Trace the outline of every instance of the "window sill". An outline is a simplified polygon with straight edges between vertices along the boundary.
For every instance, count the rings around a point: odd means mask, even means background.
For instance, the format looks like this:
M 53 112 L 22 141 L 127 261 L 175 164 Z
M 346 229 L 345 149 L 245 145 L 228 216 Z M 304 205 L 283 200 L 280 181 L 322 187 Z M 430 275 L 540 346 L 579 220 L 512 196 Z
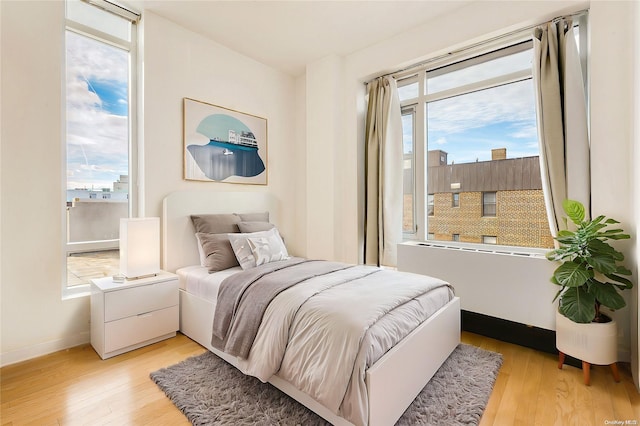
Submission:
M 63 287 L 61 300 L 67 300 L 90 296 L 91 292 L 89 283 L 85 285 L 81 285 L 73 287 Z

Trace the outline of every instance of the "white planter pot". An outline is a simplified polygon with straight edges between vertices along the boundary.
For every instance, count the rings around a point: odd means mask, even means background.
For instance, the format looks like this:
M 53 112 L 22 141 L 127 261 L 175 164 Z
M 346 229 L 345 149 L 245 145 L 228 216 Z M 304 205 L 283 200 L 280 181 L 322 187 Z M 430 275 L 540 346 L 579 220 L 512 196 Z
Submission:
M 565 354 L 589 363 L 597 365 L 609 365 L 617 362 L 617 325 L 615 319 L 608 323 L 592 323 L 586 324 L 576 323 L 570 320 L 558 312 L 556 312 L 556 346 L 559 351 Z

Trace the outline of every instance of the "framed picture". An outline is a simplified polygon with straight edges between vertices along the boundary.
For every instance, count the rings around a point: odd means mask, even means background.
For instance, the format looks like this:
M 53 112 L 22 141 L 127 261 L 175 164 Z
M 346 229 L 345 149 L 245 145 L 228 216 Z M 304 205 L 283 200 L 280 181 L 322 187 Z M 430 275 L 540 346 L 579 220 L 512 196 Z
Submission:
M 184 178 L 188 180 L 267 185 L 267 119 L 187 98 L 183 99 Z

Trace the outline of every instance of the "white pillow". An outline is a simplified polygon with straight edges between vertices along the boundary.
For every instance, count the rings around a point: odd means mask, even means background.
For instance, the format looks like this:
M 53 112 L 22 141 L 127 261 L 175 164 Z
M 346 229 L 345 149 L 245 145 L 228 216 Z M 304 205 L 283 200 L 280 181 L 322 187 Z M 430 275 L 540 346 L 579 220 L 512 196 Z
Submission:
M 283 250 L 288 259 L 288 255 L 281 238 L 276 228 L 270 230 L 251 233 L 239 233 L 228 234 L 230 242 L 239 264 L 244 269 L 248 269 L 257 266 L 256 260 L 249 241 L 250 238 L 258 239 L 263 238 L 267 238 L 267 244 L 273 243 L 279 250 Z
M 271 234 L 265 237 L 254 237 L 248 238 L 249 245 L 257 266 L 267 263 L 289 259 L 289 256 L 285 245 L 276 228 Z

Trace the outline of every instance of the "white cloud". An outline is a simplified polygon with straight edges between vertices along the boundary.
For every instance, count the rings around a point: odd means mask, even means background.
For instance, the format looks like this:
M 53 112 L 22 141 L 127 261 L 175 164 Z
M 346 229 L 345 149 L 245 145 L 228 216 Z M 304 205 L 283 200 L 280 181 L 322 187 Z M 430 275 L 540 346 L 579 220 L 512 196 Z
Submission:
M 529 80 L 497 87 L 450 98 L 434 102 L 428 104 L 429 131 L 449 133 L 461 133 L 471 129 L 483 127 L 490 124 L 513 122 L 522 122 L 529 123 L 532 116 L 535 117 L 535 110 L 533 99 L 532 86 Z
M 439 137 L 435 141 L 431 142 L 436 145 L 445 145 L 447 144 L 447 140 L 446 137 Z

